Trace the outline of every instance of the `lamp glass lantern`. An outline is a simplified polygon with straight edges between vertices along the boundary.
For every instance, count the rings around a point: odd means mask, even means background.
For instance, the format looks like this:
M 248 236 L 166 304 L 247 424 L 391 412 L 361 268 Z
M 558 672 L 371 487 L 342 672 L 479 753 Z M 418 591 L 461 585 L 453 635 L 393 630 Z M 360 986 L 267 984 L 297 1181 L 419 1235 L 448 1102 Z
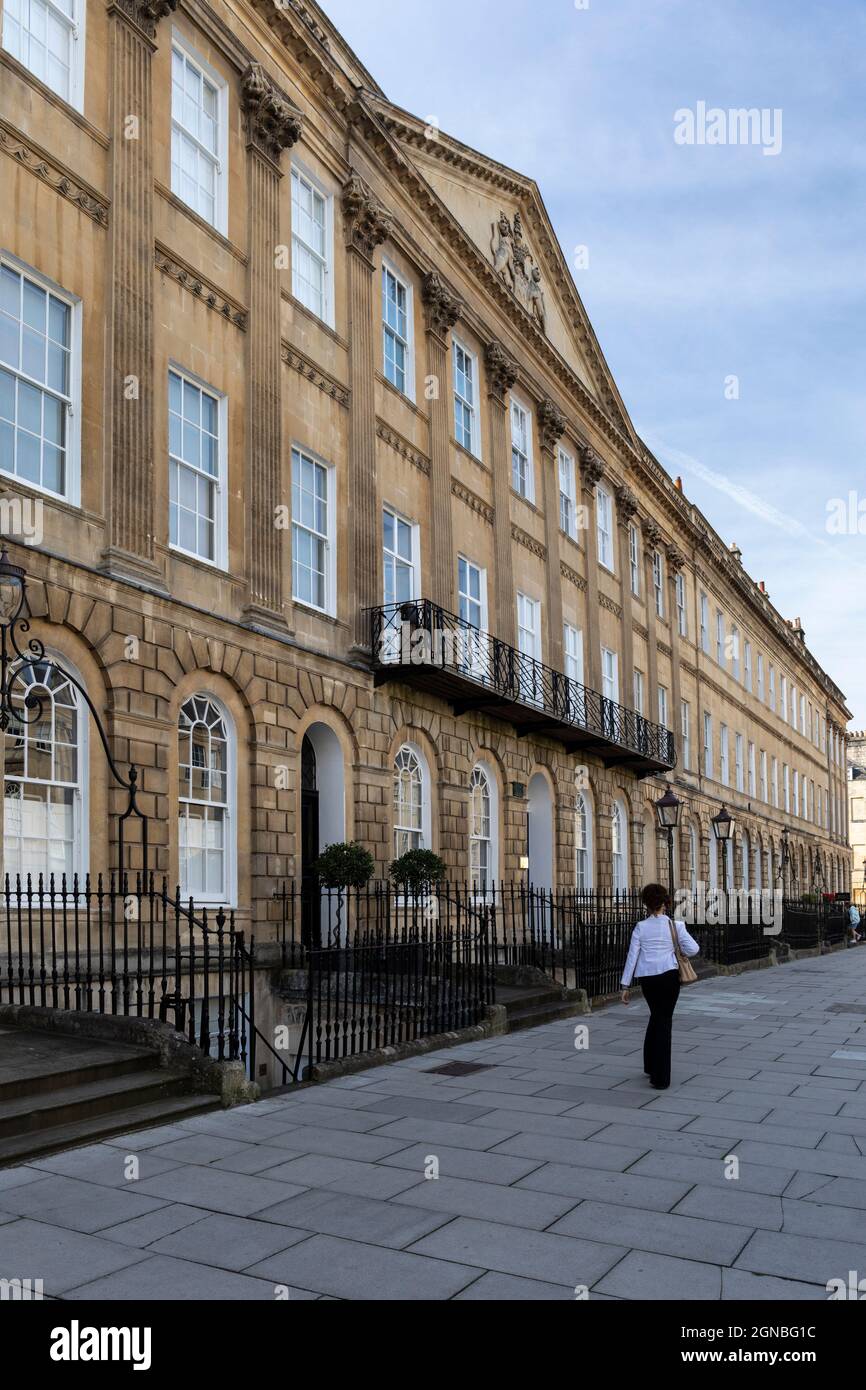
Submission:
M 25 570 L 9 561 L 5 546 L 0 554 L 0 627 L 7 628 L 14 620 L 21 608 L 24 590 Z
M 655 803 L 655 807 L 659 828 L 665 831 L 672 831 L 678 828 L 683 805 L 682 801 L 676 796 L 670 787 L 663 797 Z
M 730 841 L 733 837 L 736 823 L 734 818 L 723 804 L 721 811 L 712 820 L 713 831 L 717 841 L 724 843 Z

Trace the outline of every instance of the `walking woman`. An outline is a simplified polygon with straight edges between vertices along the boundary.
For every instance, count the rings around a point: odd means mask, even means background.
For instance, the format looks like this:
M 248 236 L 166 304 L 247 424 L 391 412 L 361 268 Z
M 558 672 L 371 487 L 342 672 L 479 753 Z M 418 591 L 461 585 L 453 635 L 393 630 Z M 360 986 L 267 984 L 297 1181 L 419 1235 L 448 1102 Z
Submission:
M 640 895 L 648 915 L 634 928 L 622 982 L 622 1004 L 629 1004 L 629 989 L 633 979 L 638 979 L 650 1010 L 650 1018 L 644 1041 L 644 1069 L 654 1089 L 663 1090 L 669 1088 L 671 1073 L 671 1046 L 673 1014 L 679 997 L 681 984 L 678 955 L 693 958 L 701 948 L 688 933 L 683 922 L 673 922 L 669 914 L 670 896 L 667 889 L 658 884 L 648 884 Z

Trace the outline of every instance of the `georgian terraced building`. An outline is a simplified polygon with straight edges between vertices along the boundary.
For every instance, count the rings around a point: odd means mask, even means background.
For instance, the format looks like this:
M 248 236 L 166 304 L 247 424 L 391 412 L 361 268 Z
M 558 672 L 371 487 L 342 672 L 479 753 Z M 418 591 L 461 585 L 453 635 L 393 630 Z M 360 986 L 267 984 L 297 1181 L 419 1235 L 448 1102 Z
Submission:
M 687 805 L 676 849 L 681 882 L 721 880 L 710 820 L 725 802 L 736 814 L 735 881 L 765 888 L 780 875 L 783 829 L 789 828 L 788 884 L 849 887 L 844 695 L 810 654 L 800 623 L 786 620 L 640 440 L 617 391 L 534 182 L 392 106 L 316 5 L 287 0 L 0 0 L 0 455 L 7 519 L 39 518 L 29 537 L 12 536 L 9 557 L 27 566 L 34 634 L 83 682 L 105 720 L 117 759 L 139 764 L 158 868 L 203 902 L 231 902 L 261 925 L 278 881 L 301 877 L 324 844 L 351 838 L 369 846 L 382 874 L 397 851 L 421 845 L 439 852 L 459 879 L 531 878 L 542 887 L 619 889 L 663 872 L 651 804 L 670 782 Z M 118 810 L 95 729 L 72 688 L 54 679 L 48 721 L 5 749 L 4 846 L 6 871 L 94 872 L 110 865 Z

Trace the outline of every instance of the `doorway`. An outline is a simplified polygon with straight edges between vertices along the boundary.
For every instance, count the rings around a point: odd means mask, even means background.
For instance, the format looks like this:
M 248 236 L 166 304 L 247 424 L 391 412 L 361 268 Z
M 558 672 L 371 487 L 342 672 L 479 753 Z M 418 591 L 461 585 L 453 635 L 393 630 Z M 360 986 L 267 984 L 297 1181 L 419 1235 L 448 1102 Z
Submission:
M 314 866 L 321 852 L 320 840 L 318 766 L 315 749 L 309 735 L 303 738 L 301 761 L 301 842 L 302 885 L 301 902 L 301 934 L 303 946 L 315 948 L 321 946 L 321 914 L 319 908 L 319 885 Z

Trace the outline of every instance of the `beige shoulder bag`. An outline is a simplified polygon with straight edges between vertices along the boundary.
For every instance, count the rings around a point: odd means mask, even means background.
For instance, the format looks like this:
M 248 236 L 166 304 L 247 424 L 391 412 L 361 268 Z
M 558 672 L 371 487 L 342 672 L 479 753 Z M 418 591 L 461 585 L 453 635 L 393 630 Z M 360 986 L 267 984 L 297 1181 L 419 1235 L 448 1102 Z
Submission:
M 690 962 L 682 953 L 679 945 L 678 936 L 674 922 L 668 916 L 668 921 L 675 954 L 678 965 L 681 984 L 686 985 L 696 982 L 698 978 L 694 969 Z

